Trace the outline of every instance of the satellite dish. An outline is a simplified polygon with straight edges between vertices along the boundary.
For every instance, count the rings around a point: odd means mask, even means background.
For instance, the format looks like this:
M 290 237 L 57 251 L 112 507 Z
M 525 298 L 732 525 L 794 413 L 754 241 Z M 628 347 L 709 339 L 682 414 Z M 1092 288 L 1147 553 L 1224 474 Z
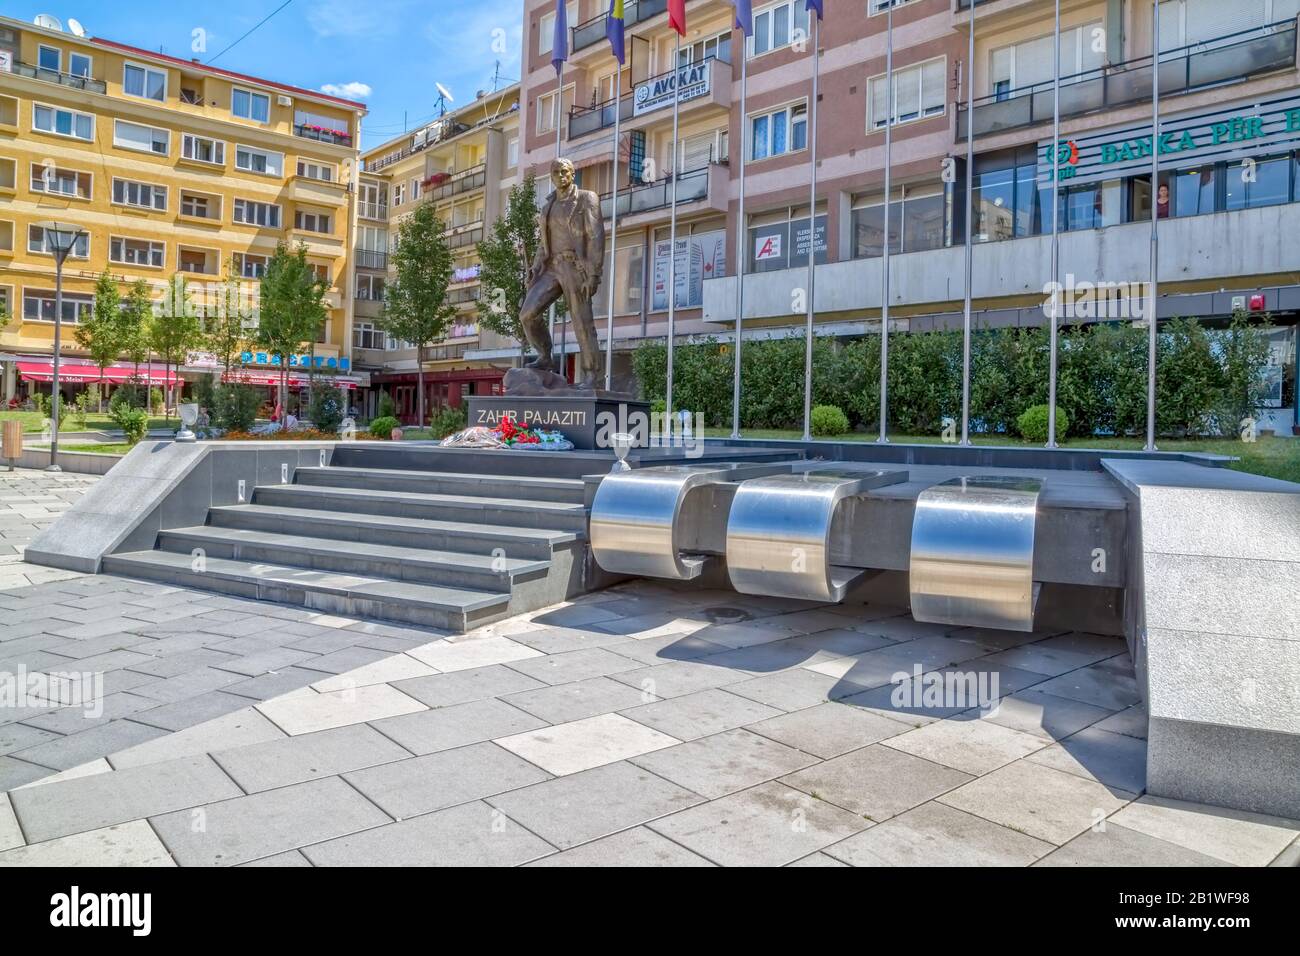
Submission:
M 51 30 L 63 32 L 63 25 L 58 18 L 48 14 L 39 14 L 34 19 L 34 24 L 40 27 Z
M 451 92 L 444 86 L 440 83 L 434 83 L 440 95 L 448 102 L 454 102 L 454 98 Z
M 86 31 L 80 22 L 74 18 L 69 18 L 67 25 L 69 32 L 78 37 L 86 37 Z

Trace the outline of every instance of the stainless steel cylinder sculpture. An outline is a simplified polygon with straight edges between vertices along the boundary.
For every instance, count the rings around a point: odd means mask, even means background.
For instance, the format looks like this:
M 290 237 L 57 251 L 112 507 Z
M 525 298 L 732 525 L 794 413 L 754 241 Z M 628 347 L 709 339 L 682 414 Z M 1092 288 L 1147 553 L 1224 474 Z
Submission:
M 1042 483 L 1039 479 L 987 476 L 956 478 L 924 490 L 917 499 L 912 532 L 910 562 L 911 611 L 916 621 L 1032 632 L 1037 591 L 1032 578 L 1037 508 Z
M 865 570 L 831 565 L 830 536 L 837 509 L 846 499 L 866 494 L 872 489 L 907 481 L 906 471 L 822 470 L 752 479 L 741 483 L 733 500 L 727 526 L 726 553 L 731 583 L 738 592 L 837 603 Z

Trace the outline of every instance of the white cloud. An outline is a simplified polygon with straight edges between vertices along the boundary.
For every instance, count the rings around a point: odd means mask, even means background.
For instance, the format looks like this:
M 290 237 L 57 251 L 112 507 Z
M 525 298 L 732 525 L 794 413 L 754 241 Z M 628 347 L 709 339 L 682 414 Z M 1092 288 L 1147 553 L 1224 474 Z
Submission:
M 373 92 L 371 86 L 361 82 L 353 81 L 340 84 L 325 84 L 320 88 L 322 92 L 328 95 L 353 100 L 367 100 Z

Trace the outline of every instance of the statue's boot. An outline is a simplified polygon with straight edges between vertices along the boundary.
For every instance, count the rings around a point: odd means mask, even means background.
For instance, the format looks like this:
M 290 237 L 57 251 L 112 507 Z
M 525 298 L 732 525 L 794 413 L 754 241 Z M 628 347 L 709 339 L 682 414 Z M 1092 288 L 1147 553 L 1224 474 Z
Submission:
M 534 369 L 540 371 L 556 372 L 558 370 L 555 361 L 549 353 L 544 355 L 539 354 L 537 358 L 524 364 L 524 368 Z

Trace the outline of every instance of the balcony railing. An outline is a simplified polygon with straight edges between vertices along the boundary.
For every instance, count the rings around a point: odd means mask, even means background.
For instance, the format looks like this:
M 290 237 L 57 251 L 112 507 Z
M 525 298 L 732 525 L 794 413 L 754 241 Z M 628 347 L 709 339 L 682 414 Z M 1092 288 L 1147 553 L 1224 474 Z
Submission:
M 620 190 L 618 194 L 618 211 L 620 217 L 669 207 L 672 202 L 672 176 L 659 181 Z M 677 187 L 677 205 L 706 199 L 708 194 L 710 170 L 718 163 L 710 163 L 705 166 L 681 173 Z M 613 209 L 612 194 L 605 194 L 601 199 L 602 216 L 611 218 Z
M 481 298 L 481 287 L 476 285 L 471 287 L 449 290 L 447 294 L 447 301 L 451 304 L 460 304 L 477 301 Z M 471 333 L 463 333 L 466 334 L 477 334 L 477 329 Z
M 358 215 L 363 218 L 380 221 L 387 221 L 388 208 L 386 204 L 373 202 L 362 201 L 358 203 Z
M 606 13 L 578 25 L 572 29 L 572 41 L 571 48 L 576 52 L 604 40 L 606 36 Z M 624 21 L 627 28 L 667 11 L 667 0 L 628 0 L 624 6 Z
M 382 251 L 355 249 L 355 263 L 357 267 L 374 270 L 386 270 L 388 254 Z
M 25 77 L 34 78 L 75 89 L 101 94 L 106 93 L 106 84 L 91 77 L 85 77 L 61 72 L 18 61 L 12 63 L 12 72 Z
M 454 227 L 447 232 L 447 239 L 449 247 L 454 250 L 478 243 L 484 239 L 484 221 L 480 219 L 473 222 Z
M 467 192 L 484 188 L 486 180 L 486 164 L 481 164 L 450 175 L 433 183 L 439 174 L 435 175 L 426 181 L 425 196 L 435 202 Z
M 344 131 L 334 130 L 309 124 L 294 124 L 294 134 L 300 137 L 330 144 L 344 146 L 349 146 L 353 143 L 351 134 Z
M 1162 96 L 1179 94 L 1264 73 L 1296 67 L 1296 20 L 1287 20 L 1160 53 L 1160 90 Z M 1074 116 L 1149 100 L 1152 96 L 1152 57 L 1148 56 L 1061 78 L 1060 108 L 1061 116 Z M 979 137 L 1053 120 L 1053 83 L 1048 81 L 976 99 L 974 106 L 974 135 Z M 969 123 L 965 104 L 958 104 L 958 138 L 964 140 Z
M 568 136 L 571 140 L 614 125 L 615 99 L 611 99 L 585 107 L 575 106 L 570 111 Z M 634 99 L 631 93 L 620 98 L 617 104 L 620 114 L 620 123 L 625 123 L 634 116 Z M 638 82 L 637 86 L 657 81 L 672 74 L 671 70 Z M 711 76 L 711 89 L 716 89 L 718 83 L 729 83 L 729 76 Z M 711 55 L 705 58 L 711 63 L 710 70 L 717 64 L 729 66 L 728 61 Z

